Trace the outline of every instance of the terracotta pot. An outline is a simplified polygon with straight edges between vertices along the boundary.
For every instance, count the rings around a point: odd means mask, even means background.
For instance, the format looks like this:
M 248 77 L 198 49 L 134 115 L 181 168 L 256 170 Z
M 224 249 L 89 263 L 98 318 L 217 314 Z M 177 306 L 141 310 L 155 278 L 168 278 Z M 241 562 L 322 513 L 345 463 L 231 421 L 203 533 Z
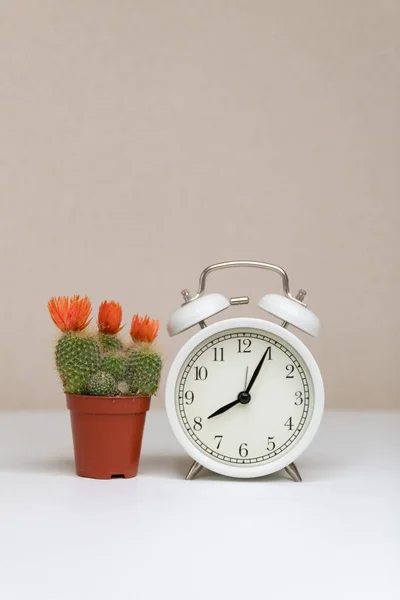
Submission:
M 130 478 L 137 475 L 146 413 L 150 406 L 150 396 L 104 397 L 66 394 L 67 406 L 70 411 L 74 448 L 76 472 L 78 476 L 100 479 L 109 479 L 113 477 L 121 477 Z

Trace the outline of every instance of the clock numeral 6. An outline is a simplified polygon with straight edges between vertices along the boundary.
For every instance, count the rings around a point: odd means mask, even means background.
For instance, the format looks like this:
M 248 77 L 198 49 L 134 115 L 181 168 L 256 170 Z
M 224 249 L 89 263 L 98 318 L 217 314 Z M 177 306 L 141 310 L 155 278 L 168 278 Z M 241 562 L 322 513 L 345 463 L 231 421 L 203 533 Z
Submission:
M 218 443 L 217 444 L 216 448 L 219 449 L 222 441 L 223 437 L 222 435 L 215 435 L 214 438 L 214 440 L 219 439 Z
M 242 443 L 239 447 L 239 453 L 240 457 L 244 458 L 248 456 L 248 454 L 247 443 Z
M 295 394 L 297 400 L 293 403 L 298 406 L 302 404 L 303 404 L 304 399 L 302 395 L 302 391 L 297 391 Z
M 239 337 L 238 342 L 238 353 L 250 353 L 251 351 L 250 347 L 251 349 L 252 340 L 247 338 L 241 339 Z
M 199 380 L 203 381 L 207 379 L 208 375 L 208 371 L 206 367 L 202 366 L 204 367 L 195 367 L 195 380 Z
M 193 403 L 194 399 L 194 393 L 191 391 L 189 390 L 185 392 L 185 397 L 186 401 L 185 404 L 190 405 Z
M 203 426 L 202 425 L 202 418 L 198 416 L 194 418 L 194 423 L 193 428 L 195 431 L 199 431 L 201 430 Z
M 287 366 L 286 364 L 286 370 L 288 371 L 288 375 L 287 373 L 286 378 L 294 378 L 293 371 L 294 373 L 294 366 L 292 364 L 288 364 Z
M 273 451 L 275 449 L 276 445 L 277 444 L 273 441 L 275 436 L 268 436 L 267 450 L 269 451 Z

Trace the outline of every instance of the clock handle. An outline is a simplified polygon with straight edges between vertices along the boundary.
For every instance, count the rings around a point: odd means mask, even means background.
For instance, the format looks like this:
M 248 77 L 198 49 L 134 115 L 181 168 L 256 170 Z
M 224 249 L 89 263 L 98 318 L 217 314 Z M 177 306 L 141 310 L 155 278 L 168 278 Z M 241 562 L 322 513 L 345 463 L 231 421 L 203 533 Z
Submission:
M 206 280 L 209 274 L 215 271 L 227 268 L 244 267 L 250 267 L 264 269 L 278 273 L 282 279 L 283 289 L 286 296 L 287 297 L 304 305 L 303 300 L 298 300 L 291 295 L 290 291 L 288 275 L 284 269 L 277 265 L 258 261 L 237 260 L 235 261 L 230 261 L 212 264 L 204 269 L 200 275 L 197 294 L 192 298 L 189 297 L 191 301 L 195 300 L 202 296 L 205 290 Z M 187 292 L 185 289 L 182 293 L 183 296 Z
M 184 304 L 172 313 L 167 325 L 168 332 L 172 337 L 198 324 L 201 328 L 205 328 L 205 320 L 227 309 L 232 305 L 249 304 L 249 296 L 239 296 L 228 299 L 224 295 L 216 293 L 205 294 L 206 280 L 209 274 L 217 270 L 238 267 L 250 267 L 270 270 L 281 275 L 284 295 L 273 294 L 269 293 L 262 297 L 258 303 L 259 307 L 270 314 L 281 319 L 286 323 L 290 323 L 299 329 L 315 337 L 319 334 L 320 322 L 317 316 L 307 308 L 304 299 L 306 292 L 302 289 L 295 298 L 290 291 L 288 275 L 285 270 L 277 265 L 258 261 L 237 260 L 212 264 L 204 269 L 200 275 L 198 289 L 196 295 L 192 297 L 188 290 L 184 289 L 181 293 L 184 300 Z

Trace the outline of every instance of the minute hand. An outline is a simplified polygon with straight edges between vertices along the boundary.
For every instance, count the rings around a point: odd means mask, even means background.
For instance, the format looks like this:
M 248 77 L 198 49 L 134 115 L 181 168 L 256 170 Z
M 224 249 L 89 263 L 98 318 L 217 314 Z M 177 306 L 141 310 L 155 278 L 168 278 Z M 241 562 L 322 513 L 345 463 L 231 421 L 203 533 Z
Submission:
M 257 366 L 253 374 L 245 391 L 247 393 L 249 393 L 251 389 L 259 374 L 265 360 L 268 350 L 268 348 L 264 353 Z

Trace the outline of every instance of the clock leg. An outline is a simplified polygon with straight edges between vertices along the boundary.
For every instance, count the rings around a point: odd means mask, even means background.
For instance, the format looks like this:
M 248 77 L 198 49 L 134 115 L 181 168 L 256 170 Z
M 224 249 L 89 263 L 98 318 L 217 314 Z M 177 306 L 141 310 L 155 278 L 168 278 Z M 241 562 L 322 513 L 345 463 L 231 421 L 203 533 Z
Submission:
M 194 461 L 189 470 L 185 478 L 186 480 L 190 480 L 195 478 L 199 473 L 202 469 L 204 467 L 198 463 L 195 461 Z
M 295 464 L 296 463 L 292 463 L 286 467 L 285 470 L 295 482 L 300 482 L 303 480 L 302 479 L 298 470 Z

